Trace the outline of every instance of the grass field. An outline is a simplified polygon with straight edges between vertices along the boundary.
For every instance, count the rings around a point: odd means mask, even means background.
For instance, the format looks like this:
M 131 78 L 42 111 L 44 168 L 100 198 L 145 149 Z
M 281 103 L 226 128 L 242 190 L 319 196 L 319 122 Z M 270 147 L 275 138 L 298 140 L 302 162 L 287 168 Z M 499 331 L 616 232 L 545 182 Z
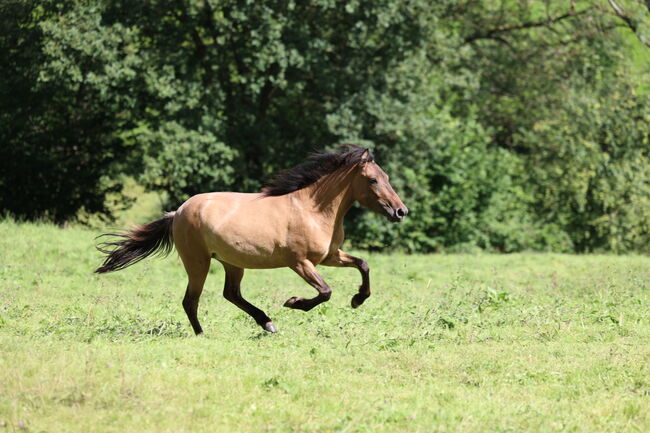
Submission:
M 96 233 L 82 229 L 1 222 L 0 235 L 0 431 L 61 432 L 480 432 L 627 432 L 650 432 L 650 258 L 639 256 L 579 256 L 540 254 L 498 255 L 384 255 L 361 253 L 370 262 L 373 296 L 357 311 L 348 306 L 361 278 L 354 269 L 320 268 L 334 291 L 330 302 L 306 313 L 280 307 L 292 295 L 311 295 L 313 291 L 289 270 L 248 271 L 243 282 L 245 296 L 268 313 L 280 331 L 274 335 L 263 333 L 249 317 L 221 297 L 223 273 L 216 262 L 209 276 L 199 312 L 206 335 L 194 338 L 181 306 L 186 277 L 177 257 L 148 260 L 119 273 L 98 276 L 91 273 L 100 260 L 92 245 Z

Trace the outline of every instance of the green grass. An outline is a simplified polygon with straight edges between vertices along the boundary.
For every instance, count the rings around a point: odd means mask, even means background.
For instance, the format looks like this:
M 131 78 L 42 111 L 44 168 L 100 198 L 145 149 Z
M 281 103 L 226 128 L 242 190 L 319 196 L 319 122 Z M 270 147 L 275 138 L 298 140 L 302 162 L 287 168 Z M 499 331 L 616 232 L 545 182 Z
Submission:
M 272 336 L 261 332 L 251 319 L 221 297 L 223 271 L 214 263 L 199 310 L 206 335 L 194 338 L 180 303 L 185 287 L 185 274 L 175 254 L 164 260 L 149 260 L 112 275 L 92 275 L 100 257 L 93 249 L 94 232 L 76 228 L 61 229 L 48 225 L 21 224 L 0 222 L 0 431 L 61 432 L 443 432 L 518 432 L 523 431 L 650 432 L 650 258 L 638 256 L 580 256 L 541 254 L 495 255 L 380 255 L 363 253 L 370 265 L 374 295 L 357 311 L 348 306 L 361 278 L 354 269 L 320 268 L 334 291 L 331 301 L 308 313 L 281 308 L 284 299 L 294 295 L 312 295 L 312 290 L 288 270 L 247 271 L 243 283 L 245 296 L 271 316 L 280 332 Z

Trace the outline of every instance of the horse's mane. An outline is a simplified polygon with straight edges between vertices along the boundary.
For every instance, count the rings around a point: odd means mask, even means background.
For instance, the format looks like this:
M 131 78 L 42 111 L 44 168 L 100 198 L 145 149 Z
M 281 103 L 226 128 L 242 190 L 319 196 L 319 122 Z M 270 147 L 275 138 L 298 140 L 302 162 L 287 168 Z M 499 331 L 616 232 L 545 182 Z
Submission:
M 332 173 L 341 168 L 355 165 L 363 160 L 370 162 L 374 160 L 374 157 L 368 149 L 358 146 L 350 144 L 342 145 L 342 149 L 348 149 L 337 153 L 329 153 L 319 152 L 313 153 L 308 156 L 306 161 L 290 169 L 283 171 L 271 179 L 262 189 L 262 194 L 266 196 L 278 196 L 287 194 L 304 188 L 316 182 L 324 176 Z M 362 156 L 368 150 L 368 155 L 364 160 Z

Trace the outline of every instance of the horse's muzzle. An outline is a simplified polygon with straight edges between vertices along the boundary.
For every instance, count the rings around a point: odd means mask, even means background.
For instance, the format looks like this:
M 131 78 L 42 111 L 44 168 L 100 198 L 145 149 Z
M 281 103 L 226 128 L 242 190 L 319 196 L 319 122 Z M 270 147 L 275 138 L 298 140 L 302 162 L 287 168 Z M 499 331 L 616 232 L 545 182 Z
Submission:
M 388 204 L 381 204 L 384 210 L 388 219 L 392 222 L 402 222 L 408 213 L 408 208 L 405 206 L 394 208 Z

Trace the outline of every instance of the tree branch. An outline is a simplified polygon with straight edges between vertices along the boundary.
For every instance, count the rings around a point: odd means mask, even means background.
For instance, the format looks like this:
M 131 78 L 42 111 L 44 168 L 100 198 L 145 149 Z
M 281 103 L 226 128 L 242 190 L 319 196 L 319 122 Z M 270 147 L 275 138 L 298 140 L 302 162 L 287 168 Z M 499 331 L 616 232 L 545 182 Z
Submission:
M 650 47 L 650 41 L 644 40 L 637 32 L 638 26 L 636 22 L 632 18 L 627 15 L 623 9 L 613 0 L 608 0 L 608 2 L 614 11 L 615 15 L 624 21 L 628 28 L 632 30 L 640 41 L 647 46 Z M 650 9 L 650 2 L 648 6 Z
M 470 43 L 480 39 L 494 39 L 499 35 L 510 32 L 520 30 L 539 27 L 546 27 L 568 18 L 574 17 L 586 13 L 593 8 L 589 7 L 580 11 L 575 11 L 573 8 L 559 16 L 540 21 L 529 21 L 508 26 L 503 26 L 492 29 L 477 32 L 465 38 L 464 43 Z

